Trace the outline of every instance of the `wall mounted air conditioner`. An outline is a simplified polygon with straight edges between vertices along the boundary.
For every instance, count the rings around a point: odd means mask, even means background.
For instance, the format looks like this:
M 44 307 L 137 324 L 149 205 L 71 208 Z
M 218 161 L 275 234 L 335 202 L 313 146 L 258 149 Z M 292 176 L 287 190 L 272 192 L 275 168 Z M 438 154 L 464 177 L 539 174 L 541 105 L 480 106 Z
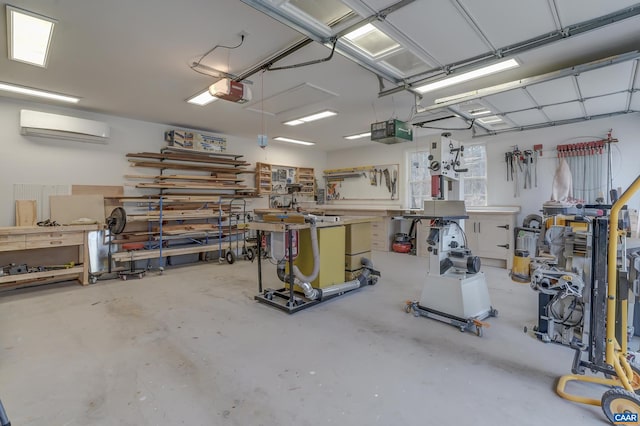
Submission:
M 110 133 L 109 127 L 106 123 L 57 114 L 47 113 L 29 110 L 20 110 L 20 120 L 21 134 L 25 135 L 93 143 L 107 143 Z

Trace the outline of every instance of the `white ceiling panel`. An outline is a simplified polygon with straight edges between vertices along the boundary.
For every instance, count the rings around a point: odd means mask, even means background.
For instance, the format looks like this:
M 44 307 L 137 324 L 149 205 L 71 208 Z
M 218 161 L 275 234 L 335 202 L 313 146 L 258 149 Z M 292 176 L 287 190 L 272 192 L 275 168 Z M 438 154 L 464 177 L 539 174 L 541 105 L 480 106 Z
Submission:
M 640 92 L 635 92 L 632 96 L 630 107 L 630 109 L 636 111 L 640 111 Z
M 580 74 L 577 78 L 582 96 L 586 98 L 594 96 L 599 96 L 629 89 L 632 79 L 633 61 L 629 61 L 597 69 Z
M 518 89 L 486 97 L 484 99 L 499 110 L 503 112 L 520 110 L 534 107 L 536 106 L 524 90 Z
M 573 77 L 570 76 L 530 86 L 527 89 L 539 105 L 546 105 L 556 103 L 565 102 L 577 99 L 579 98 L 574 86 Z
M 264 112 L 271 115 L 275 115 L 305 106 L 310 105 L 329 99 L 338 95 L 330 91 L 308 83 L 304 83 L 297 86 L 282 91 L 264 99 L 257 99 L 252 103 L 247 105 L 245 108 L 257 112 Z
M 519 41 L 523 41 L 556 30 L 552 15 L 546 0 L 527 0 L 526 4 L 527 12 L 523 15 L 523 2 L 519 1 L 505 2 L 501 0 L 462 0 L 460 2 L 492 44 L 497 48 L 503 47 Z
M 567 26 L 602 16 L 631 6 L 637 3 L 635 0 L 592 1 L 576 0 L 555 0 L 560 18 L 562 26 Z
M 534 110 L 530 110 L 518 112 L 517 113 L 507 114 L 507 118 L 511 120 L 516 126 L 524 126 L 541 123 L 547 122 L 547 118 L 539 110 L 535 109 Z
M 543 109 L 544 113 L 548 116 L 550 120 L 554 121 L 558 121 L 576 118 L 580 117 L 584 117 L 584 113 L 581 106 L 580 102 L 575 101 L 577 102 L 573 102 L 545 107 Z
M 387 22 L 397 28 L 401 28 L 403 33 L 408 37 L 413 40 L 442 65 L 478 55 L 486 52 L 490 49 L 477 35 L 451 3 L 446 0 L 433 0 L 431 1 L 417 1 L 394 12 L 387 17 Z
M 626 110 L 627 97 L 627 93 L 619 93 L 616 94 L 585 100 L 584 104 L 588 115 L 592 116 L 622 111 Z

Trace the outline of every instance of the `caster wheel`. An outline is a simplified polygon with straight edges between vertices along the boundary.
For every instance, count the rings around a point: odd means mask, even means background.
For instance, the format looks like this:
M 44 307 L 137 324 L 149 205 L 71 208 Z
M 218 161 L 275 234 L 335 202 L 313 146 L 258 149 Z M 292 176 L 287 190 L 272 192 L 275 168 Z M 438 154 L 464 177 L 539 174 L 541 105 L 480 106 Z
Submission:
M 89 283 L 91 284 L 95 284 L 97 281 L 97 277 L 93 276 L 89 278 Z
M 266 293 L 265 292 L 264 297 L 269 300 L 273 300 L 273 294 L 271 293 Z
M 476 328 L 475 332 L 478 337 L 482 337 L 483 335 L 483 328 L 481 327 L 476 326 Z
M 226 261 L 230 264 L 232 264 L 234 263 L 236 259 L 235 260 L 235 255 L 233 252 L 229 251 L 228 251 L 225 256 Z
M 245 258 L 250 261 L 253 262 L 255 256 L 254 252 L 252 248 L 248 248 L 246 251 Z
M 624 423 L 627 418 L 619 418 L 620 416 L 636 414 L 636 419 L 640 414 L 640 397 L 633 393 L 621 388 L 613 388 L 604 393 L 601 400 L 601 405 L 604 413 L 610 422 L 616 424 Z
M 489 313 L 491 317 L 498 317 L 498 310 L 491 308 L 490 312 Z
M 462 326 L 459 327 L 460 332 L 465 332 L 466 327 Z
M 523 331 L 525 334 L 529 331 L 528 330 L 527 326 L 524 326 Z
M 122 275 L 120 276 L 121 280 L 125 281 L 127 280 L 127 276 L 126 275 Z
M 137 275 L 138 279 L 142 279 L 144 277 L 144 273 L 140 273 Z
M 406 313 L 410 313 L 412 308 L 411 305 L 412 304 L 407 304 L 404 309 L 404 310 Z

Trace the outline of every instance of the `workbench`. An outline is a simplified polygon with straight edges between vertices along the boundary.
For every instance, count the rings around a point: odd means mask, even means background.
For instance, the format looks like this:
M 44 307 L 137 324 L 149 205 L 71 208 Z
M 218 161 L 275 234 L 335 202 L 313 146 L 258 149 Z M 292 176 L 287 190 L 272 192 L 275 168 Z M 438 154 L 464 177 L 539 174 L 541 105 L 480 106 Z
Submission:
M 46 267 L 59 268 L 35 272 L 7 275 L 0 275 L 0 287 L 14 287 L 23 284 L 46 281 L 58 278 L 75 278 L 83 285 L 89 284 L 89 265 L 88 232 L 102 229 L 102 225 L 92 224 L 90 225 L 82 225 L 47 227 L 0 227 L 0 265 L 17 264 L 15 265 L 26 264 L 30 267 L 42 266 Z M 68 268 L 61 265 L 68 264 Z M 70 267 L 70 262 L 75 263 Z

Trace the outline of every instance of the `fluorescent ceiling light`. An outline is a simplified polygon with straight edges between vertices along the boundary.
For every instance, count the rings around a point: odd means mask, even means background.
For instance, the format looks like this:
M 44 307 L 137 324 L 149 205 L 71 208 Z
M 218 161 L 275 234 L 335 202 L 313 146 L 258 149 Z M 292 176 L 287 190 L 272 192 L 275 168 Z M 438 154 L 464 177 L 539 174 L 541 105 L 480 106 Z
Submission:
M 0 91 L 4 91 L 19 94 L 38 97 L 55 100 L 72 103 L 77 103 L 81 99 L 74 97 L 68 96 L 46 91 L 20 86 L 2 82 L 0 82 Z
M 484 109 L 480 110 L 472 110 L 468 112 L 473 116 L 479 116 L 489 114 L 491 113 L 491 111 L 487 109 Z
M 325 110 L 311 115 L 292 120 L 282 123 L 286 125 L 294 126 L 313 121 L 337 115 L 337 113 L 329 110 Z
M 275 137 L 274 140 L 279 141 L 297 144 L 304 145 L 315 145 L 315 143 L 311 142 L 297 140 L 284 137 Z
M 218 100 L 218 98 L 211 95 L 208 88 L 205 91 L 194 96 L 186 100 L 186 102 L 197 105 L 202 106 L 204 106 L 214 101 Z
M 478 119 L 478 121 L 484 124 L 488 124 L 497 123 L 503 121 L 500 117 L 494 115 L 489 117 Z
M 41 67 L 46 67 L 50 45 L 55 25 L 57 21 L 53 19 L 7 5 L 6 7 L 7 21 L 7 35 L 9 59 Z
M 514 59 L 510 59 L 505 61 L 500 62 L 481 68 L 437 81 L 413 88 L 420 93 L 425 93 L 471 80 L 499 72 L 519 66 L 519 63 Z
M 371 134 L 371 132 L 366 132 L 364 133 L 356 134 L 354 135 L 346 136 L 343 138 L 350 140 L 361 139 L 359 138 L 369 137 Z

